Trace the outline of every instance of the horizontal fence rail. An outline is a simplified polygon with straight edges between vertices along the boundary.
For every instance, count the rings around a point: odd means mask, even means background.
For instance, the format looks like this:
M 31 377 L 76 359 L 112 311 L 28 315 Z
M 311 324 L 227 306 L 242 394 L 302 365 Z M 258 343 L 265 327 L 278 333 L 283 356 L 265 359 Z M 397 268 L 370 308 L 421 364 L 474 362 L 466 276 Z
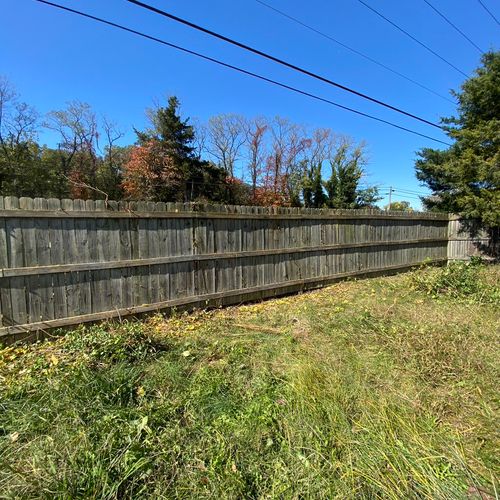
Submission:
M 333 210 L 197 205 L 177 203 L 117 202 L 0 197 L 0 337 L 32 331 L 175 307 L 213 305 L 267 297 L 320 286 L 342 278 L 392 272 L 410 268 L 425 261 L 447 262 L 449 241 L 449 217 L 444 214 L 388 212 L 372 210 Z

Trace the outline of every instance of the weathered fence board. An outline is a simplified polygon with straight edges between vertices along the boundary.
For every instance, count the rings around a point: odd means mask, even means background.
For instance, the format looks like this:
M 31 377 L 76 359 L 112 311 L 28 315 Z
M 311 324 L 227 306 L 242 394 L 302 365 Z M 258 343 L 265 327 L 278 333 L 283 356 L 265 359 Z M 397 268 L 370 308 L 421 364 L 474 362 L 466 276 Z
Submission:
M 483 257 L 490 242 L 487 232 L 476 224 L 463 222 L 459 217 L 451 217 L 449 222 L 448 235 L 449 240 L 448 249 L 448 256 L 450 260 L 468 260 L 472 257 Z
M 0 336 L 180 306 L 238 302 L 242 300 L 271 296 L 323 285 L 341 278 L 402 270 L 426 261 L 444 262 L 448 259 L 449 243 L 448 215 L 392 212 L 249 207 L 203 206 L 177 203 L 117 202 L 0 197 Z

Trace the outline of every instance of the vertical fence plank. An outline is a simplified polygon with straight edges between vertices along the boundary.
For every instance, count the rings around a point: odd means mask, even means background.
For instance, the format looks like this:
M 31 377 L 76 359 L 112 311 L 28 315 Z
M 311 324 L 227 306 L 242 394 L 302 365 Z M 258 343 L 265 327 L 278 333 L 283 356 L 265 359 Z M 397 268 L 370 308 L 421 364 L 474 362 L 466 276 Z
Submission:
M 50 218 L 49 224 L 50 263 L 54 265 L 59 265 L 64 263 L 64 243 L 65 239 L 63 233 L 63 219 L 55 218 Z M 52 279 L 53 293 L 54 318 L 59 318 L 68 316 L 66 288 L 66 273 L 58 273 L 53 275 Z M 58 211 L 62 208 L 60 199 L 52 198 L 48 200 L 48 209 L 54 211 Z
M 42 314 L 42 295 L 40 289 L 40 283 L 39 276 L 35 275 L 25 276 L 25 282 L 27 294 L 27 305 L 29 322 L 35 322 L 40 321 Z M 20 219 L 23 235 L 23 239 L 24 261 L 26 266 L 37 266 L 37 250 L 35 222 L 34 219 L 24 218 Z M 20 208 L 26 210 L 34 210 L 34 200 L 31 198 L 20 198 Z
M 11 325 L 11 299 L 8 286 L 8 279 L 6 278 L 0 277 L 0 327 Z M 0 269 L 7 268 L 8 266 L 8 251 L 5 218 L 0 218 Z M 0 195 L 0 208 L 2 211 L 5 207 L 4 202 L 4 197 Z
M 22 276 L 18 277 L 12 277 L 9 282 L 11 301 L 11 309 L 10 320 L 13 325 L 22 325 L 28 323 L 28 299 L 26 285 L 26 279 Z M 23 267 L 25 260 L 23 248 L 23 230 L 21 220 L 15 216 L 6 220 L 7 250 L 9 267 Z M 19 198 L 12 196 L 4 197 L 5 208 L 14 211 L 20 209 Z

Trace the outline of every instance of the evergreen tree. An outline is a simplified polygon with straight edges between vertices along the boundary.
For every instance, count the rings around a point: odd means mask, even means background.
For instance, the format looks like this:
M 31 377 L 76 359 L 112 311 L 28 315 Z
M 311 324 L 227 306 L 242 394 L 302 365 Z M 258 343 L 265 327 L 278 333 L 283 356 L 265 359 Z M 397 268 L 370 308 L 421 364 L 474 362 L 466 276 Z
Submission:
M 319 164 L 317 165 L 313 165 L 308 169 L 306 171 L 303 183 L 302 193 L 305 207 L 316 208 L 320 208 L 324 207 L 327 201 L 327 198 L 324 191 L 321 169 L 323 165 Z
M 195 135 L 193 126 L 188 124 L 189 118 L 183 121 L 178 113 L 180 103 L 176 96 L 172 96 L 168 98 L 168 107 L 159 107 L 149 112 L 152 128 L 143 132 L 135 130 L 140 145 L 153 141 L 158 142 L 164 151 L 168 153 L 176 162 L 181 162 L 195 158 L 195 152 L 194 144 Z
M 441 120 L 449 137 L 455 141 L 451 147 L 444 151 L 427 148 L 422 149 L 418 154 L 419 158 L 416 163 L 416 176 L 433 191 L 433 195 L 422 200 L 427 209 L 457 213 L 468 219 L 476 219 L 497 234 L 500 223 L 500 52 L 489 52 L 482 57 L 482 66 L 476 70 L 476 75 L 465 81 L 459 92 L 452 92 L 458 101 L 458 116 Z
M 328 206 L 332 208 L 356 208 L 357 191 L 357 187 L 362 175 L 362 171 L 355 162 L 350 162 L 345 165 L 331 163 L 332 170 L 331 175 L 329 180 L 324 183 L 328 194 Z
M 331 208 L 348 209 L 352 209 L 368 207 L 375 207 L 375 203 L 382 198 L 379 196 L 377 187 L 360 188 L 360 182 L 364 174 L 364 153 L 362 144 L 352 149 L 349 141 L 344 141 L 337 149 L 330 160 L 331 168 L 331 177 L 325 182 L 325 186 L 327 193 L 327 205 Z
M 195 132 L 188 119 L 183 120 L 179 113 L 179 100 L 175 97 L 169 97 L 167 107 L 160 107 L 150 113 L 151 128 L 143 132 L 136 130 L 139 145 L 131 153 L 129 161 L 126 165 L 123 186 L 129 197 L 147 199 L 158 201 L 210 201 L 226 203 L 237 203 L 241 201 L 240 196 L 246 190 L 236 182 L 229 182 L 226 171 L 211 162 L 201 160 L 195 151 Z
M 181 120 L 178 110 L 180 104 L 176 96 L 170 96 L 167 107 L 159 107 L 148 112 L 152 127 L 144 131 L 135 130 L 138 140 L 138 149 L 132 153 L 125 172 L 124 188 L 128 194 L 137 197 L 144 190 L 143 196 L 156 201 L 186 201 L 191 198 L 194 184 L 200 180 L 197 172 L 200 162 L 195 158 L 193 142 L 195 137 L 193 127 L 188 124 L 188 120 Z

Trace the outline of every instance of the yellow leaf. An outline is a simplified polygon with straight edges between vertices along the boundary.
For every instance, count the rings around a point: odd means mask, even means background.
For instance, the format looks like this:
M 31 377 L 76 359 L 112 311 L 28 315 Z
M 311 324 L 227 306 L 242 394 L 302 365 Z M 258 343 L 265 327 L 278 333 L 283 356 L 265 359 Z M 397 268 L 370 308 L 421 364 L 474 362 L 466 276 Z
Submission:
M 50 361 L 52 365 L 56 366 L 59 362 L 59 361 L 55 355 L 51 355 Z

